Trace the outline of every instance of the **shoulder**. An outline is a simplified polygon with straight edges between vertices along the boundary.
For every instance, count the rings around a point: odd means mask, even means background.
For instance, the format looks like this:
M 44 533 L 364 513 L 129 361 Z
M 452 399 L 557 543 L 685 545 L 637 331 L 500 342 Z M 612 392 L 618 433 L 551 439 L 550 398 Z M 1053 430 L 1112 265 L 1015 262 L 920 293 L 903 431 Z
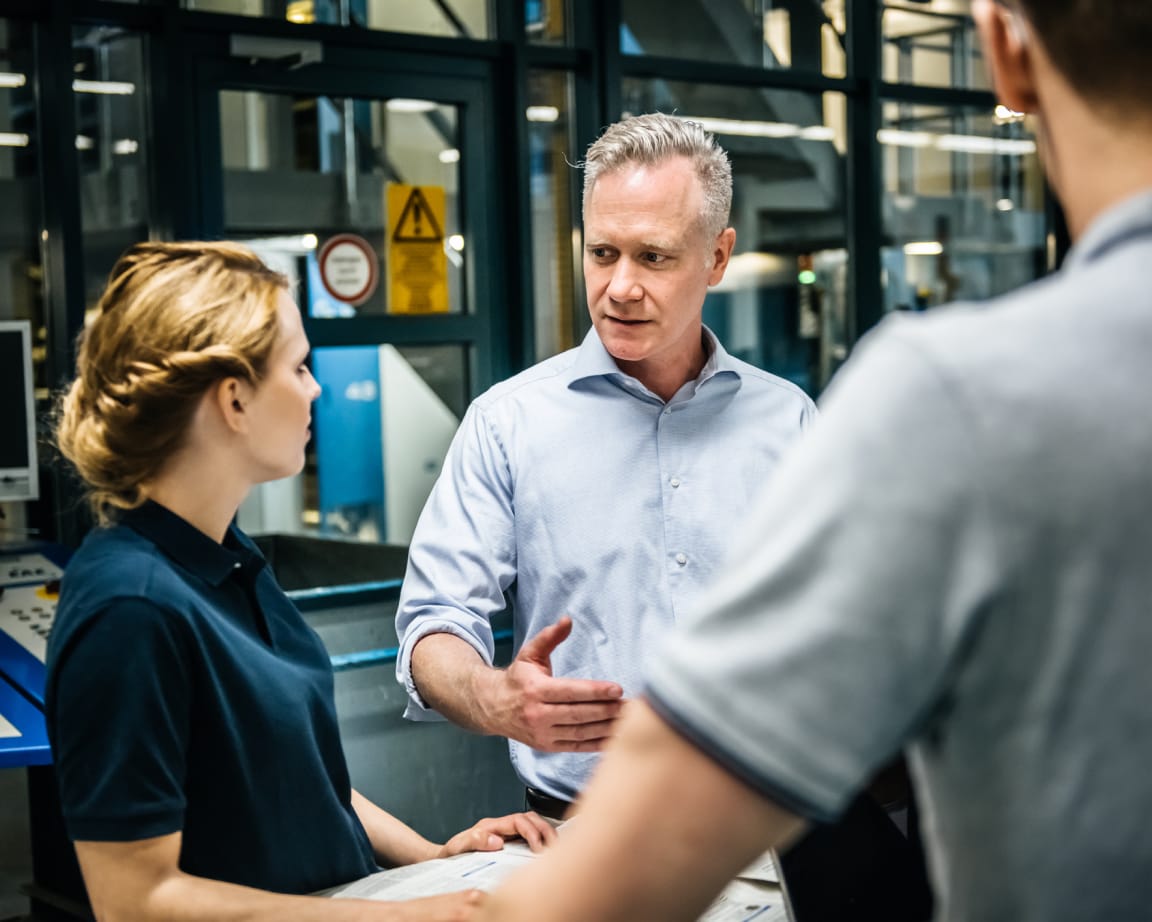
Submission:
M 125 617 L 140 617 L 143 612 L 159 613 L 179 611 L 178 600 L 188 594 L 187 586 L 168 559 L 153 543 L 129 528 L 115 525 L 94 530 L 85 540 L 65 570 L 52 638 L 63 640 L 84 628 L 92 620 L 114 609 L 125 611 Z
M 530 403 L 536 398 L 567 388 L 570 372 L 576 360 L 579 349 L 571 349 L 540 362 L 521 372 L 495 384 L 473 401 L 473 407 L 482 412 L 498 410 L 505 405 Z
M 744 386 L 785 404 L 794 404 L 803 411 L 815 411 L 814 401 L 796 384 L 786 379 L 771 373 L 732 356 L 728 356 L 727 362 L 729 368 L 738 374 Z

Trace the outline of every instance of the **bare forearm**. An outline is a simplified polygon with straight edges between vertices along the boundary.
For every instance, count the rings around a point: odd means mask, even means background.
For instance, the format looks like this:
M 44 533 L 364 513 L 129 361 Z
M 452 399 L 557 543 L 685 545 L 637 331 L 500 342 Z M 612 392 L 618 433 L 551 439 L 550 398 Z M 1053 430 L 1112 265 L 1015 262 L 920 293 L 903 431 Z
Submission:
M 486 704 L 488 688 L 497 670 L 487 665 L 470 644 L 454 635 L 446 633 L 434 633 L 420 639 L 412 653 L 412 675 L 417 688 L 426 703 L 455 724 L 477 733 L 508 735 L 496 724 Z
M 441 846 L 426 839 L 413 829 L 354 790 L 352 794 L 352 806 L 366 831 L 378 861 L 385 865 L 396 866 L 407 865 L 437 857 Z
M 593 918 L 601 922 L 666 922 L 694 920 L 741 867 L 767 847 L 785 843 L 802 829 L 802 822 L 756 794 L 675 733 L 640 701 L 626 715 L 582 801 L 581 813 L 555 847 L 494 893 L 480 918 L 503 922 L 543 922 Z

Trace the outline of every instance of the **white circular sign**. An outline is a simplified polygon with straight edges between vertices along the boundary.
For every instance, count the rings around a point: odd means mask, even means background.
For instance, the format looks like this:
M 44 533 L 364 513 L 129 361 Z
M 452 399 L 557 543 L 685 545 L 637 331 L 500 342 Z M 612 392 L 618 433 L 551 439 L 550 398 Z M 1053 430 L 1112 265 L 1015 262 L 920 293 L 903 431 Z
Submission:
M 330 294 L 338 300 L 355 305 L 362 303 L 372 295 L 377 286 L 379 273 L 376 253 L 366 239 L 352 234 L 339 234 L 326 242 L 319 255 L 319 268 L 321 280 Z

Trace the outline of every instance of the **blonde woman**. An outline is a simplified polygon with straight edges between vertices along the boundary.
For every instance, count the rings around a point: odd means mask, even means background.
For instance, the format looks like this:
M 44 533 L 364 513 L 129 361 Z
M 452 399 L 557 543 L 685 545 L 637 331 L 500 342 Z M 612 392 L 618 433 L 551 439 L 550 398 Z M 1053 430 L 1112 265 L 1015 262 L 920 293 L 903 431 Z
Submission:
M 520 835 L 538 849 L 555 835 L 534 813 L 483 820 L 443 845 L 432 843 L 352 789 L 339 738 L 330 663 L 319 639 L 281 591 L 254 544 L 231 521 L 251 486 L 301 471 L 313 402 L 320 391 L 306 364 L 309 346 L 286 280 L 242 246 L 226 243 L 147 243 L 130 248 L 114 268 L 106 291 L 80 342 L 76 378 L 60 403 L 59 448 L 85 481 L 100 526 L 89 535 L 67 569 L 48 655 L 47 715 L 65 819 L 98 920 L 442 920 L 467 918 L 483 896 L 472 892 L 405 903 L 329 901 L 303 895 L 392 866 L 473 850 L 499 849 L 504 837 Z

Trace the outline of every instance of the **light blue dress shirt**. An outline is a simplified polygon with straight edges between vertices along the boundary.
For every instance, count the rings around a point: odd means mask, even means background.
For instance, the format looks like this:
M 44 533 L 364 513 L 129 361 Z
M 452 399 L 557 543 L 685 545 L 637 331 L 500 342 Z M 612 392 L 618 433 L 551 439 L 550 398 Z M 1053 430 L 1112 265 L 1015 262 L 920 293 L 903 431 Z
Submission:
M 566 613 L 574 619 L 573 633 L 552 655 L 554 675 L 616 681 L 629 697 L 640 691 L 644 660 L 658 639 L 712 577 L 726 552 L 733 529 L 788 447 L 815 418 L 815 404 L 795 385 L 730 356 L 710 331 L 711 355 L 697 379 L 685 384 L 667 403 L 619 369 L 592 329 L 580 347 L 551 358 L 499 384 L 475 400 L 464 417 L 413 536 L 397 618 L 400 647 L 396 676 L 410 694 L 405 716 L 416 720 L 442 719 L 421 700 L 411 678 L 411 652 L 420 638 L 437 631 L 462 637 L 490 664 L 495 650 L 490 619 L 511 605 L 516 647 Z M 513 766 L 526 785 L 569 800 L 582 789 L 595 764 L 596 754 L 542 753 L 511 740 Z

